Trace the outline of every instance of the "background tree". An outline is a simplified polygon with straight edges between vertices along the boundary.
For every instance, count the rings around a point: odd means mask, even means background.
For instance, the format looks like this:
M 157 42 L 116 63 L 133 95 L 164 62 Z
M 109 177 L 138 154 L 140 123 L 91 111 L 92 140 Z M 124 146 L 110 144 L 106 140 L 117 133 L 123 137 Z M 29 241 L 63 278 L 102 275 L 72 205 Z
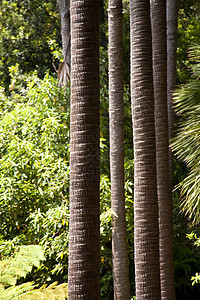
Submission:
M 153 62 L 154 92 L 155 114 L 156 149 L 157 182 L 157 189 L 159 213 L 159 241 L 160 263 L 161 298 L 162 299 L 175 299 L 174 277 L 173 268 L 172 237 L 172 195 L 169 180 L 169 149 L 168 126 L 167 94 L 167 49 L 166 26 L 166 0 L 151 0 L 151 16 L 152 28 Z
M 173 100 L 173 92 L 175 88 L 177 75 L 176 69 L 177 63 L 176 64 L 177 58 L 177 41 L 178 19 L 178 0 L 167 0 L 167 5 L 166 9 L 167 13 L 167 94 L 168 116 L 168 130 L 169 142 L 173 138 L 174 126 L 174 121 Z M 172 152 L 170 147 L 169 150 L 169 183 L 172 190 L 173 170 L 173 157 Z
M 126 228 L 125 205 L 124 174 L 124 125 L 123 92 L 123 58 L 122 35 L 122 0 L 109 0 L 108 5 L 108 29 L 109 47 L 108 51 L 109 59 L 109 117 L 110 139 L 110 161 L 111 183 L 111 206 L 113 211 L 112 222 L 112 253 L 114 293 L 114 299 L 130 299 L 129 275 L 128 252 L 127 245 Z
M 60 25 L 58 11 L 56 7 L 56 0 L 28 1 L 30 0 L 16 0 L 10 1 L 2 0 L 0 3 L 0 45 L 1 43 L 0 52 L 0 81 L 8 94 L 9 92 L 10 76 L 9 71 L 9 67 L 18 63 L 20 69 L 25 73 L 36 70 L 40 78 L 43 78 L 48 68 L 52 73 L 54 70 L 52 62 L 56 63 L 55 58 L 60 55 L 58 48 L 61 44 L 60 33 Z
M 70 43 L 71 45 L 70 25 L 70 0 L 57 0 L 58 2 L 60 12 L 61 20 L 61 28 L 62 44 L 63 52 L 64 62 L 60 62 L 58 72 L 59 84 L 60 86 L 64 85 L 68 82 L 70 78 L 71 58 L 71 50 Z
M 178 4 L 177 0 L 167 0 L 167 90 L 168 106 L 168 110 L 169 138 L 170 140 L 173 136 L 174 118 L 174 113 L 172 107 L 173 106 L 172 101 L 172 94 L 175 88 L 176 82 L 176 77 L 177 73 L 176 70 L 177 48 L 177 37 L 178 15 Z
M 134 160 L 134 232 L 136 296 L 137 299 L 160 299 L 159 249 L 158 209 L 157 194 L 156 169 L 156 152 L 155 137 L 153 75 L 152 66 L 152 44 L 150 18 L 150 2 L 147 0 L 136 0 L 130 2 L 131 28 L 131 84 L 132 102 L 133 124 Z
M 100 207 L 99 198 L 99 112 L 100 108 L 99 101 L 99 16 L 99 1 L 93 0 L 80 1 L 82 0 L 72 0 L 71 3 L 71 76 L 71 95 L 70 136 L 70 217 L 69 240 L 69 267 L 68 276 L 69 290 L 68 295 L 69 299 L 99 299 L 100 295 L 100 255 L 99 222 Z

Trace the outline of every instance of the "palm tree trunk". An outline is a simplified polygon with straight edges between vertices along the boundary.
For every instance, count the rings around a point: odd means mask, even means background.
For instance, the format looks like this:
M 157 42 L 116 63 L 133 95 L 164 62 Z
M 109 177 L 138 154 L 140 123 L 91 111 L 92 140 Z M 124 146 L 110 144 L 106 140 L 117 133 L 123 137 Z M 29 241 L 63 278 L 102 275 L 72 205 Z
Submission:
M 128 254 L 126 232 L 125 205 L 124 178 L 124 120 L 123 97 L 123 59 L 122 36 L 122 0 L 109 0 L 108 7 L 109 51 L 109 110 L 110 144 L 110 157 L 111 179 L 111 206 L 116 215 L 113 215 L 112 222 L 112 254 L 113 272 L 114 294 L 114 299 L 130 300 L 129 275 Z
M 168 127 L 167 93 L 167 50 L 166 27 L 166 0 L 151 0 L 152 33 L 153 47 L 153 62 L 154 84 L 155 117 L 156 147 L 157 175 L 157 188 L 159 212 L 159 239 L 160 261 L 161 300 L 170 300 L 175 299 L 174 277 L 173 268 L 172 236 L 172 196 L 169 181 L 169 150 Z
M 135 164 L 134 171 L 134 234 L 136 297 L 138 300 L 143 299 L 153 300 L 160 299 L 159 249 L 158 209 L 157 194 L 156 169 L 156 154 L 155 137 L 153 75 L 152 66 L 152 45 L 150 19 L 150 4 L 149 0 L 135 0 L 130 2 L 131 28 L 131 82 L 133 125 L 134 159 Z
M 71 67 L 71 45 L 70 24 L 70 0 L 57 0 L 58 5 L 59 7 L 61 19 L 61 28 L 62 44 L 63 52 L 64 62 L 60 62 L 59 68 L 58 70 L 59 86 L 63 86 L 68 83 L 69 79 L 70 79 Z
M 70 131 L 70 218 L 69 241 L 69 260 L 68 283 L 68 300 L 87 299 L 96 300 L 100 299 L 100 251 L 99 216 L 100 212 L 99 203 L 99 136 L 99 56 L 99 0 L 71 0 L 71 51 L 72 55 L 71 70 L 71 108 Z
M 177 72 L 176 74 L 177 42 L 177 32 L 178 20 L 178 1 L 176 0 L 167 0 L 167 91 L 168 111 L 169 133 L 169 139 L 170 141 L 173 137 L 174 125 L 174 118 L 173 103 L 172 94 L 175 88 L 176 82 L 176 78 Z M 169 154 L 170 174 L 170 186 L 172 186 L 173 163 L 173 157 L 171 149 L 170 150 Z
M 169 120 L 169 137 L 172 138 L 173 136 L 173 126 L 174 122 L 172 106 L 172 94 L 176 84 L 176 60 L 177 54 L 176 56 L 177 50 L 177 28 L 178 20 L 177 22 L 178 16 L 178 4 L 177 0 L 167 0 L 167 80 L 168 102 L 168 110 Z

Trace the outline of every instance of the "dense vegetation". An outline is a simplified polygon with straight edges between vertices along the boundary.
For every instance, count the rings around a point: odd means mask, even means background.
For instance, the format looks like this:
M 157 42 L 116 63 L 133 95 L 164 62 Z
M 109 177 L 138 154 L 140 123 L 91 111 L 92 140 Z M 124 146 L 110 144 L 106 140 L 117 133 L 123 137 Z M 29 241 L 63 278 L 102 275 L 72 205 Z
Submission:
M 20 289 L 24 292 L 34 287 L 40 288 L 46 284 L 67 282 L 68 254 L 69 190 L 69 117 L 70 87 L 59 88 L 53 63 L 58 68 L 58 59 L 62 59 L 59 15 L 55 0 L 41 1 L 2 1 L 0 15 L 0 42 L 2 46 L 0 50 L 0 217 L 0 257 L 2 262 L 0 266 L 0 282 L 6 290 L 12 286 L 24 284 Z M 174 158 L 174 185 L 179 184 L 173 195 L 174 211 L 173 219 L 174 229 L 174 262 L 177 299 L 194 299 L 199 291 L 200 276 L 196 273 L 200 272 L 199 231 L 198 225 L 199 213 L 199 98 L 200 93 L 198 55 L 194 56 L 200 50 L 197 46 L 189 59 L 189 47 L 199 42 L 199 24 L 198 7 L 194 1 L 180 1 L 178 43 L 178 69 L 177 84 L 185 84 L 176 93 L 176 107 L 178 114 L 175 127 L 180 128 L 179 120 L 182 124 L 174 143 L 174 149 L 178 156 Z M 100 183 L 101 201 L 101 299 L 112 299 L 113 295 L 112 285 L 111 228 L 112 211 L 110 207 L 108 116 L 107 57 L 107 49 L 102 47 L 100 65 L 101 69 L 101 179 Z M 133 167 L 134 169 L 129 88 L 129 37 L 127 33 L 129 26 L 128 4 L 125 0 L 124 13 L 124 59 L 126 84 L 124 90 L 125 120 L 125 182 L 128 242 L 130 264 L 131 294 L 134 295 L 133 230 Z M 30 245 L 39 245 L 43 254 L 35 262 L 30 259 L 30 268 L 24 271 L 22 264 L 19 268 L 17 280 L 6 282 L 2 280 L 7 266 L 11 267 L 13 262 L 26 245 L 30 258 L 33 250 Z M 106 21 L 101 27 L 102 35 L 106 41 L 107 27 Z M 192 219 L 188 220 L 182 213 L 182 207 Z M 186 199 L 181 203 L 180 188 Z M 194 77 L 193 72 L 194 63 L 196 67 Z M 65 286 L 57 289 L 65 290 Z

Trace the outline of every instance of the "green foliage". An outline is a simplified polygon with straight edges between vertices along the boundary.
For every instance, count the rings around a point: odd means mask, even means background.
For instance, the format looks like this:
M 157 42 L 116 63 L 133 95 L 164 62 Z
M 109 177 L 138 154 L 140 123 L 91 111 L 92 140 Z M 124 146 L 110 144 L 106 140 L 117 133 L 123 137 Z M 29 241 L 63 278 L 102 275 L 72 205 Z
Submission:
M 200 211 L 200 199 L 199 195 L 200 179 L 199 173 L 200 143 L 199 137 L 200 133 L 200 120 L 199 116 L 200 108 L 200 90 L 199 69 L 200 66 L 199 63 L 195 65 L 194 71 L 195 71 L 192 79 L 189 83 L 181 87 L 175 94 L 175 99 L 174 97 L 176 111 L 181 120 L 180 128 L 176 137 L 173 142 L 172 146 L 174 151 L 179 159 L 185 162 L 188 167 L 189 171 L 188 175 L 179 185 L 183 199 L 181 206 L 182 209 L 191 220 L 195 223 L 199 223 Z M 199 60 L 200 54 L 200 47 L 195 47 L 191 53 L 191 57 L 197 61 Z
M 53 299 L 63 300 L 67 299 L 68 287 L 69 286 L 65 283 L 57 285 L 57 282 L 55 282 L 48 286 L 45 285 L 40 288 L 35 290 L 35 289 L 26 293 L 19 298 L 19 299 L 26 300 L 38 300 L 50 300 L 48 299 L 55 300 Z
M 100 233 L 101 259 L 101 298 L 106 300 L 113 298 L 113 289 L 112 266 L 112 247 L 111 249 L 112 241 L 111 242 L 112 234 L 112 215 L 116 213 L 111 209 L 111 185 L 110 178 L 105 174 L 101 176 L 100 185 L 100 202 L 101 208 L 100 223 Z M 125 204 L 126 212 L 127 230 L 128 246 L 130 266 L 130 273 L 133 274 L 134 257 L 133 250 L 133 183 L 131 180 L 127 180 L 125 184 Z M 131 290 L 134 290 L 134 282 L 131 282 Z
M 108 83 L 104 73 L 100 78 L 100 83 L 101 87 L 100 92 L 100 139 L 101 152 L 100 163 L 101 174 L 109 174 L 110 170 L 109 169 L 109 112 L 108 91 Z
M 31 245 L 14 247 L 13 253 L 9 255 L 9 251 L 8 251 L 10 243 L 9 241 L 2 241 L 0 245 L 0 258 L 1 256 L 0 265 L 0 291 L 2 300 L 31 299 L 58 299 L 62 300 L 67 298 L 67 283 L 57 285 L 57 281 L 48 286 L 46 284 L 39 288 L 36 288 L 36 285 L 32 282 L 28 282 L 19 284 L 19 278 L 26 278 L 28 274 L 32 272 L 33 266 L 35 269 L 39 268 L 41 261 L 44 261 L 44 251 L 41 246 L 37 245 Z
M 53 71 L 52 63 L 54 59 L 54 51 L 58 51 L 58 45 L 61 46 L 60 29 L 60 20 L 58 12 L 56 8 L 56 0 L 28 1 L 30 0 L 14 0 L 10 1 L 2 0 L 0 3 L 0 44 L 2 45 L 0 48 L 0 63 L 1 83 L 5 88 L 8 93 L 10 80 L 9 67 L 18 63 L 21 69 L 24 73 L 36 70 L 41 78 L 48 68 Z
M 32 282 L 29 282 L 8 288 L 4 290 L 0 290 L 1 294 L 1 300 L 16 300 L 20 299 L 25 300 L 50 300 L 48 299 L 55 300 L 63 300 L 67 299 L 68 287 L 67 283 L 59 284 L 59 285 L 55 282 L 48 286 L 44 285 L 43 286 L 39 288 L 35 288 L 35 287 Z
M 39 269 L 36 275 L 36 277 L 40 276 L 40 282 L 44 282 L 47 280 L 51 280 L 52 277 L 58 276 L 58 274 L 64 276 L 64 280 L 68 277 L 63 275 L 67 273 L 68 261 L 68 243 L 69 221 L 69 205 L 68 201 L 63 201 L 61 204 L 50 208 L 45 212 L 41 212 L 39 209 L 35 212 L 31 213 L 27 220 L 29 224 L 29 229 L 27 234 L 31 240 L 37 243 L 40 243 L 45 251 L 45 255 L 46 259 L 43 269 Z
M 10 257 L 9 259 L 3 258 L 0 262 L 0 284 L 1 284 L 6 287 L 13 286 L 11 285 L 16 285 L 18 279 L 21 277 L 25 278 L 27 274 L 27 273 L 31 272 L 33 267 L 39 268 L 40 262 L 44 260 L 44 252 L 41 247 L 42 246 L 36 245 L 30 245 L 28 246 L 21 246 L 16 248 L 14 252 Z M 3 243 L 1 243 L 1 248 L 2 250 Z
M 26 231 L 28 227 L 26 219 L 33 212 L 39 208 L 43 213 L 48 210 L 50 206 L 60 205 L 62 201 L 68 198 L 69 162 L 69 98 L 66 91 L 60 91 L 55 80 L 47 75 L 43 82 L 36 77 L 29 82 L 23 96 L 13 90 L 10 100 L 13 104 L 11 109 L 8 102 L 7 110 L 4 103 L 4 109 L 0 118 L 0 189 L 1 217 L 0 222 L 1 228 L 0 232 L 7 238 L 15 235 L 18 231 L 22 229 Z
M 5 256 L 2 257 L 2 255 L 4 243 L 1 243 L 1 256 L 2 260 L 0 262 L 0 285 L 4 287 L 5 288 L 16 285 L 18 279 L 21 277 L 25 278 L 29 272 L 31 272 L 33 267 L 39 268 L 40 262 L 44 260 L 44 252 L 41 247 L 42 246 L 37 245 L 21 246 L 17 247 L 11 256 L 8 258 Z
M 9 288 L 1 290 L 1 299 L 4 300 L 14 300 L 19 299 L 22 297 L 20 296 L 26 293 L 26 292 L 32 290 L 34 287 L 32 283 L 31 282 L 27 282 L 16 286 L 13 286 Z
M 194 232 L 198 232 L 198 228 L 192 227 L 185 216 L 180 211 L 178 202 L 174 207 L 173 212 L 173 247 L 174 259 L 173 257 L 174 265 L 175 284 L 176 290 L 176 300 L 188 299 L 188 300 L 192 299 L 196 299 L 196 295 L 200 292 L 196 286 L 192 286 L 191 281 L 191 276 L 199 271 L 200 265 L 200 254 L 193 242 L 187 238 L 192 229 L 196 231 Z
M 1 164 L 0 185 L 0 201 L 1 205 L 0 232 L 4 239 L 11 239 L 18 244 L 27 244 L 34 243 L 42 245 L 45 250 L 45 263 L 29 275 L 29 280 L 35 280 L 41 284 L 47 281 L 51 281 L 61 273 L 67 274 L 68 258 L 68 250 L 69 182 L 69 87 L 59 88 L 56 80 L 47 74 L 43 80 L 39 79 L 35 72 L 28 75 L 22 74 L 17 65 L 10 69 L 12 91 L 10 96 L 1 98 L 6 101 L 0 101 L 0 160 Z M 10 244 L 10 249 L 14 248 Z
M 175 276 L 176 288 L 180 290 L 183 286 L 187 287 L 186 286 L 190 287 L 190 280 L 194 267 L 194 266 L 198 266 L 200 265 L 198 260 L 197 259 L 194 255 L 194 251 L 187 245 L 179 245 L 181 246 L 176 246 L 176 248 L 174 248 L 174 262 Z
M 200 31 L 199 12 L 198 3 L 193 0 L 187 1 L 178 1 L 179 3 L 178 29 L 178 38 L 177 61 L 177 83 L 185 83 L 191 75 L 191 61 L 189 58 L 189 48 L 193 45 L 199 43 L 200 35 Z
M 200 282 L 200 273 L 196 273 L 195 276 L 193 276 L 191 277 L 192 285 L 199 284 Z
M 193 241 L 193 243 L 195 247 L 197 250 L 198 251 L 199 251 L 200 243 L 200 238 L 198 238 L 197 234 L 193 232 L 189 234 L 187 234 L 187 238 L 192 241 Z M 191 277 L 192 285 L 193 286 L 200 283 L 200 273 L 198 273 L 196 272 L 194 276 Z
M 179 119 L 179 127 L 177 134 L 172 143 L 172 147 L 178 159 L 186 165 L 178 168 L 176 163 L 176 168 L 175 172 L 181 181 L 177 186 L 175 193 L 176 194 L 180 192 L 181 198 L 181 203 L 177 203 L 177 211 L 179 206 L 189 219 L 196 225 L 199 221 L 199 216 L 200 212 L 199 207 L 199 159 L 200 155 L 199 148 L 200 122 L 199 116 L 200 100 L 199 62 L 200 54 L 200 46 L 192 46 L 190 52 L 190 58 L 189 63 L 191 67 L 189 72 L 193 71 L 192 76 L 189 82 L 178 89 L 175 93 L 174 100 L 176 112 Z M 196 271 L 196 275 L 192 277 L 193 284 L 198 281 L 198 272 L 200 265 L 199 251 L 196 251 L 197 239 L 195 243 L 184 241 L 184 236 L 179 232 L 183 231 L 183 224 L 185 224 L 185 235 L 190 230 L 191 224 L 186 224 L 186 221 L 181 221 L 179 213 L 178 220 L 175 220 L 176 226 L 176 236 L 174 250 L 175 276 L 177 295 L 179 295 L 179 299 L 188 299 L 195 298 L 199 291 L 196 287 L 191 285 L 191 277 Z M 180 174 L 187 166 L 187 172 L 185 171 L 186 176 L 182 176 L 185 174 Z M 192 241 L 192 235 L 187 235 Z

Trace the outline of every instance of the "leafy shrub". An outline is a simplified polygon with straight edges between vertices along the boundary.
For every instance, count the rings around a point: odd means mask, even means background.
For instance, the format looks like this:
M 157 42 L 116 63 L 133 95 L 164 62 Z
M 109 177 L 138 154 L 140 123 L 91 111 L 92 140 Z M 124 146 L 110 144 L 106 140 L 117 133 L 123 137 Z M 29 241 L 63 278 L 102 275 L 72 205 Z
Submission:
M 68 198 L 69 176 L 69 96 L 58 88 L 56 81 L 47 74 L 43 81 L 39 80 L 30 82 L 25 93 L 9 112 L 5 108 L 0 119 L 0 202 L 1 206 L 0 217 L 0 232 L 5 238 L 9 238 L 21 231 L 26 232 L 28 227 L 27 220 L 30 214 L 39 209 L 43 213 L 50 208 L 60 204 Z M 13 92 L 12 96 L 14 101 L 19 98 L 19 94 Z

